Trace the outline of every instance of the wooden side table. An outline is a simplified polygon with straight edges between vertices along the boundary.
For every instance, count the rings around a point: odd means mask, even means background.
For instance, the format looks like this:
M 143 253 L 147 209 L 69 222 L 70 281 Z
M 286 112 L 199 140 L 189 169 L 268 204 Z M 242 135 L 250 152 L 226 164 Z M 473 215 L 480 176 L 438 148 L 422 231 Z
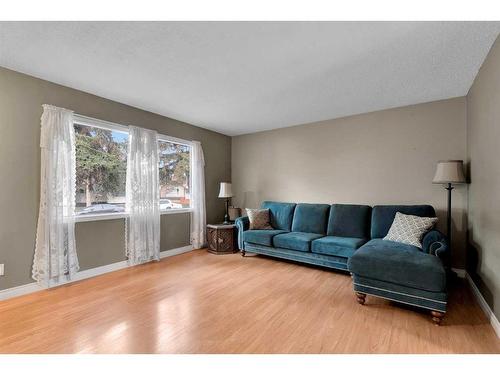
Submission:
M 229 254 L 238 252 L 237 241 L 236 226 L 233 224 L 207 224 L 207 234 L 208 252 L 215 254 Z

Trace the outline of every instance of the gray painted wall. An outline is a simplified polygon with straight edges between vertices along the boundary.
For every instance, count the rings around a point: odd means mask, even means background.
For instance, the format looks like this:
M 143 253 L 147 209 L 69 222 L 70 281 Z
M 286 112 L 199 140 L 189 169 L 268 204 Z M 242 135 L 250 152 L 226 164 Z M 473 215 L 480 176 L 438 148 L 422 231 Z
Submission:
M 232 141 L 232 180 L 236 196 L 232 201 L 241 207 L 257 207 L 265 199 L 298 202 L 381 204 L 414 204 L 429 203 L 436 208 L 440 220 L 438 227 L 445 231 L 446 193 L 442 185 L 432 185 L 436 162 L 441 159 L 466 159 L 466 108 L 465 97 L 387 110 L 310 124 L 234 137 Z M 466 220 L 466 187 L 462 186 L 453 191 L 454 252 L 453 257 L 453 266 L 464 268 Z
M 478 286 L 483 296 L 494 312 L 496 317 L 500 319 L 500 161 L 498 155 L 500 148 L 500 39 L 497 39 L 481 68 L 467 96 L 467 147 L 470 181 L 468 199 L 468 230 L 467 269 Z
M 231 141 L 229 137 L 194 126 L 59 85 L 5 69 L 0 67 L 0 263 L 5 263 L 5 276 L 0 277 L 0 290 L 32 282 L 30 277 L 32 264 L 39 199 L 40 152 L 39 148 L 41 105 L 45 103 L 71 109 L 80 114 L 123 124 L 131 124 L 156 130 L 160 133 L 189 140 L 201 141 L 206 161 L 205 174 L 206 178 L 207 222 L 221 221 L 224 210 L 224 202 L 217 198 L 219 181 L 230 181 L 231 177 Z M 76 228 L 77 249 L 82 269 L 87 269 L 124 260 L 124 220 L 108 220 L 95 222 L 77 223 Z M 189 244 L 189 213 L 162 215 L 161 251 L 176 248 Z

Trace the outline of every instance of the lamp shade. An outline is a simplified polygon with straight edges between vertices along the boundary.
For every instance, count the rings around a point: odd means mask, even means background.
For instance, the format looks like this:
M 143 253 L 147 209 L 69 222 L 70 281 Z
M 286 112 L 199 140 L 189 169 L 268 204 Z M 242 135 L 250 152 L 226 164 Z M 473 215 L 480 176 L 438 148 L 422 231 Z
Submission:
M 465 177 L 463 171 L 463 160 L 447 160 L 445 161 L 439 161 L 436 168 L 436 172 L 432 183 L 439 184 L 444 184 L 453 183 L 458 184 L 466 182 Z
M 232 188 L 231 183 L 223 182 L 222 183 L 221 181 L 220 186 L 219 198 L 229 198 L 233 196 L 232 192 Z

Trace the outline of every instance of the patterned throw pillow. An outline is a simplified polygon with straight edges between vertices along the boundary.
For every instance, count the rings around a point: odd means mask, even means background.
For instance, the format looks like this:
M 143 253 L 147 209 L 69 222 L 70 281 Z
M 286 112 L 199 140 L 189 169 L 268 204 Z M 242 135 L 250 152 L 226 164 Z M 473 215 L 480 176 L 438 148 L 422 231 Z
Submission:
M 269 209 L 250 209 L 246 209 L 250 223 L 249 228 L 250 230 L 261 229 L 270 230 L 274 229 L 270 224 L 270 220 Z
M 422 217 L 411 215 L 407 215 L 397 212 L 388 233 L 383 239 L 398 242 L 415 246 L 422 249 L 422 242 L 421 244 L 422 237 L 428 230 L 434 226 L 438 219 L 429 217 Z

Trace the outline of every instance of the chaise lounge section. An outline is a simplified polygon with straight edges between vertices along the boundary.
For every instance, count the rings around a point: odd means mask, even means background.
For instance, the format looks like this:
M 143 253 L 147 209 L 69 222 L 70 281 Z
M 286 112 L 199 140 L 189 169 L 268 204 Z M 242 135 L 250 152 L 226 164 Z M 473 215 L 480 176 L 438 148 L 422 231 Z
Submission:
M 348 261 L 348 267 L 353 276 L 353 287 L 359 303 L 364 304 L 366 295 L 371 295 L 430 310 L 435 323 L 439 324 L 446 311 L 447 305 L 447 276 L 443 263 L 446 256 L 448 247 L 447 242 L 443 235 L 437 230 L 430 230 L 422 238 L 422 249 L 415 246 L 391 241 L 383 240 L 390 228 L 397 211 L 410 216 L 435 217 L 435 212 L 433 206 L 423 205 L 421 206 L 375 206 L 372 211 L 371 240 L 362 246 Z

